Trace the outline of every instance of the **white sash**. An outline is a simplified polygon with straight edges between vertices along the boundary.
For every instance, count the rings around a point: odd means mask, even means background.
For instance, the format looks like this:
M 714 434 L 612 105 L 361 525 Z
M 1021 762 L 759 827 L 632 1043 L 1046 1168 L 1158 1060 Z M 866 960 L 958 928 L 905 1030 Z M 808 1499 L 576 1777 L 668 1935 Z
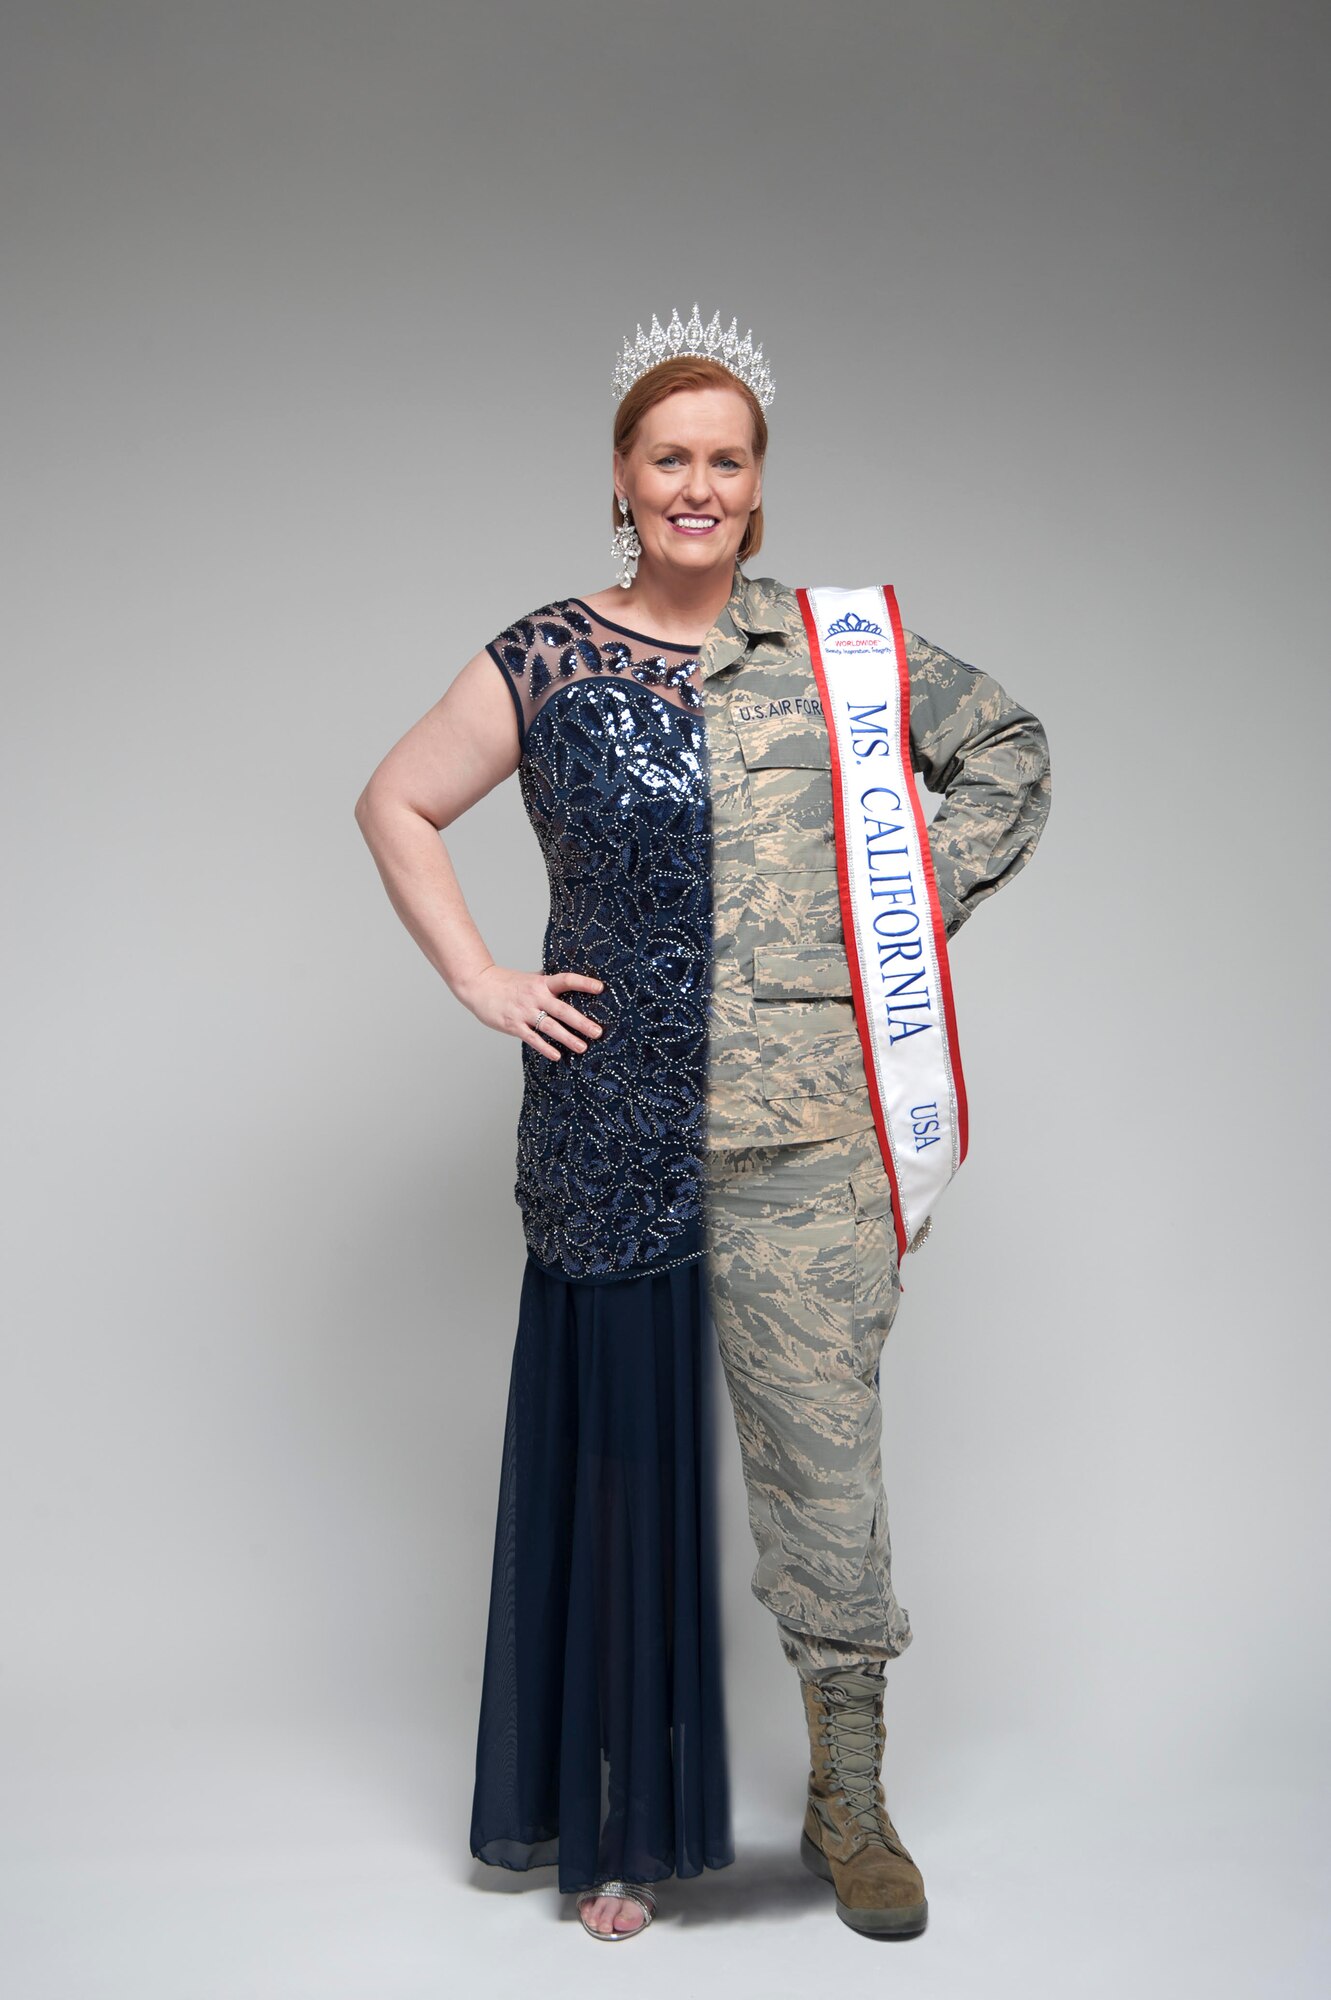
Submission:
M 944 929 L 923 812 L 914 779 L 909 746 L 910 689 L 906 647 L 894 590 L 890 585 L 849 589 L 830 587 L 797 590 L 830 739 L 840 900 L 856 1012 L 875 1124 L 891 1184 L 899 1259 L 927 1230 L 932 1208 L 967 1155 L 967 1111 Z

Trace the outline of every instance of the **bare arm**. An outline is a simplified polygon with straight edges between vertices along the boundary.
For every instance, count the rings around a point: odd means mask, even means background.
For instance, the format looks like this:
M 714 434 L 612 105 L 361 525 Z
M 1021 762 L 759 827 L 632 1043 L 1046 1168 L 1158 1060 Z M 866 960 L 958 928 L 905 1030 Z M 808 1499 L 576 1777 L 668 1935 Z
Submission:
M 601 991 L 601 980 L 571 971 L 527 972 L 496 965 L 468 909 L 440 831 L 518 768 L 519 748 L 513 702 L 491 658 L 483 651 L 469 660 L 437 703 L 396 743 L 373 771 L 355 805 L 355 815 L 398 917 L 458 1000 L 487 1025 L 519 1037 L 555 1060 L 561 1055 L 556 1041 L 579 1053 L 602 1032 L 599 1025 L 560 996 L 565 990 Z M 530 1027 L 543 1006 L 548 1011 L 539 1032 Z

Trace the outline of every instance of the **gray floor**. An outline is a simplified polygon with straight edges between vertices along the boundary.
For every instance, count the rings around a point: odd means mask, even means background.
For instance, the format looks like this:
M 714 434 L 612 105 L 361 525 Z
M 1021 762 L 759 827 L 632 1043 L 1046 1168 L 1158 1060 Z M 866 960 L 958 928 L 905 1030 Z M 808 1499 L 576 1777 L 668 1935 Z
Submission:
M 738 1862 L 730 1870 L 666 1888 L 654 1930 L 613 1957 L 584 1936 L 548 1870 L 527 1879 L 480 1868 L 465 1855 L 466 1773 L 447 1768 L 439 1741 L 304 1734 L 212 1736 L 207 1746 L 163 1732 L 137 1740 L 93 1730 L 27 1748 L 9 1761 L 2 1879 L 5 1992 L 22 2000 L 414 2000 L 471 1983 L 491 1994 L 791 1995 L 833 1992 L 839 1979 L 887 1981 L 902 1995 L 1201 1996 L 1295 2000 L 1329 1991 L 1325 1820 L 1312 1792 L 1229 1782 L 1206 1796 L 1102 1797 L 1013 1739 L 961 1767 L 935 1758 L 929 1794 L 893 1800 L 899 1825 L 926 1874 L 932 1920 L 921 1938 L 882 1946 L 856 1938 L 835 1921 L 829 1894 L 797 1861 L 798 1779 L 737 1803 Z

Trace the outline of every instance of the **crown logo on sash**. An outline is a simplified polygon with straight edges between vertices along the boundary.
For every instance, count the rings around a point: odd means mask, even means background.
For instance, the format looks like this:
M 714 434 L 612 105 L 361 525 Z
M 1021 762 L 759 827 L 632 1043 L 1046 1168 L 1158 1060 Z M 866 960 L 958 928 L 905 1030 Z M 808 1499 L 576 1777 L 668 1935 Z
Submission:
M 654 313 L 648 334 L 638 322 L 635 340 L 626 337 L 612 379 L 612 392 L 618 402 L 644 373 L 666 360 L 681 355 L 693 355 L 718 361 L 753 393 L 762 408 L 768 407 L 774 398 L 774 383 L 760 346 L 754 347 L 751 328 L 741 341 L 735 317 L 723 334 L 718 310 L 704 328 L 696 301 L 686 325 L 675 309 L 664 329 Z
M 829 637 L 842 634 L 861 633 L 881 637 L 883 636 L 880 625 L 869 620 L 852 611 L 847 613 L 828 626 L 825 636 Z

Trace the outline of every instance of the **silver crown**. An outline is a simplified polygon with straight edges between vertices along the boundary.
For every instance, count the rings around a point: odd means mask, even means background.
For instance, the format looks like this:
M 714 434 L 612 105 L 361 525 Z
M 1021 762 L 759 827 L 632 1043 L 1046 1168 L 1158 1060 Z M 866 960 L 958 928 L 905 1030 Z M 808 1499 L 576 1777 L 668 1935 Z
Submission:
M 704 329 L 696 301 L 686 326 L 675 309 L 665 329 L 654 314 L 649 334 L 638 323 L 635 341 L 626 337 L 612 380 L 612 390 L 617 402 L 648 369 L 679 355 L 696 355 L 717 361 L 748 387 L 764 410 L 774 400 L 774 385 L 771 373 L 763 359 L 761 346 L 753 347 L 751 328 L 740 341 L 735 317 L 723 334 L 718 311 Z

